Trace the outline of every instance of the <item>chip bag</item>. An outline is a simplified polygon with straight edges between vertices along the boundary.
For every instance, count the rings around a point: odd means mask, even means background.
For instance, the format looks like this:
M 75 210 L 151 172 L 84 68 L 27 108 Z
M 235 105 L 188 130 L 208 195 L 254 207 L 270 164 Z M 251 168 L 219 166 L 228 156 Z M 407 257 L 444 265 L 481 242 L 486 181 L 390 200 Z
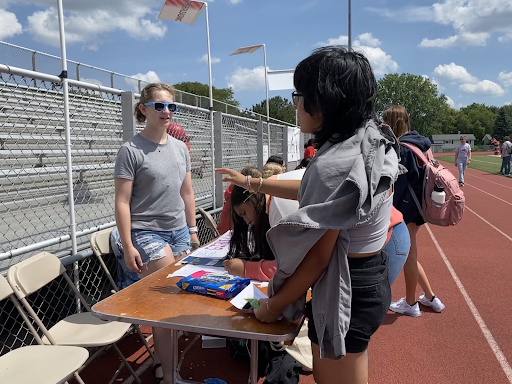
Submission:
M 177 282 L 177 286 L 182 290 L 215 297 L 226 300 L 234 297 L 250 284 L 250 279 L 230 275 L 204 271 L 198 271 L 198 272 L 183 278 Z

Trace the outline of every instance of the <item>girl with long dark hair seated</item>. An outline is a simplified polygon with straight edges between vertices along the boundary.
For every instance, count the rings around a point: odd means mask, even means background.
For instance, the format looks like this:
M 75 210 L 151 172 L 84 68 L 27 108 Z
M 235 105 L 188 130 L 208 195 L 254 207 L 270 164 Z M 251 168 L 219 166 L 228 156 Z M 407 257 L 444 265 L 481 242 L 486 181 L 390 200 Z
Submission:
M 266 198 L 264 193 L 250 192 L 238 186 L 235 186 L 230 197 L 232 214 L 233 230 L 232 236 L 230 242 L 229 259 L 224 262 L 225 269 L 231 274 L 249 278 L 260 281 L 269 281 L 276 271 L 275 257 L 266 239 L 266 233 L 270 228 L 269 217 L 266 211 Z

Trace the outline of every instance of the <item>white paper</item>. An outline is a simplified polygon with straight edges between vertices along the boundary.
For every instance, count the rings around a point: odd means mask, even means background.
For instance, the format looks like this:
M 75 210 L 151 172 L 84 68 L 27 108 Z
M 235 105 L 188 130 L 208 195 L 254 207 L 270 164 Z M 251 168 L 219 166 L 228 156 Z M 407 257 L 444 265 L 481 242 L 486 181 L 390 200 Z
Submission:
M 224 258 L 228 254 L 229 248 L 229 244 L 231 237 L 231 231 L 228 231 L 213 242 L 202 247 L 193 252 L 188 256 L 211 258 L 216 258 L 214 259 Z
M 198 266 L 187 264 L 173 273 L 168 275 L 167 278 L 174 277 L 185 277 L 190 275 L 199 271 L 204 271 L 211 272 L 219 274 L 227 274 L 227 271 L 223 268 L 212 267 L 204 266 Z
M 266 295 L 251 282 L 249 285 L 230 301 L 232 305 L 241 310 L 247 303 L 246 299 L 263 299 L 269 297 Z

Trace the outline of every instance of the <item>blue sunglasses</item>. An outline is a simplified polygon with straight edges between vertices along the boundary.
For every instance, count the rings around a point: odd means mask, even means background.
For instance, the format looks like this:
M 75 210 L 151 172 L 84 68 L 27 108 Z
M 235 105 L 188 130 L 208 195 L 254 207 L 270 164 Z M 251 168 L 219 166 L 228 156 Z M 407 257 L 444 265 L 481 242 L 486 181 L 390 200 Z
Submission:
M 148 102 L 143 104 L 145 105 L 143 106 L 148 106 L 152 105 L 155 111 L 158 112 L 163 112 L 166 107 L 168 109 L 170 113 L 172 113 L 176 112 L 178 108 L 177 104 L 173 103 L 157 102 Z

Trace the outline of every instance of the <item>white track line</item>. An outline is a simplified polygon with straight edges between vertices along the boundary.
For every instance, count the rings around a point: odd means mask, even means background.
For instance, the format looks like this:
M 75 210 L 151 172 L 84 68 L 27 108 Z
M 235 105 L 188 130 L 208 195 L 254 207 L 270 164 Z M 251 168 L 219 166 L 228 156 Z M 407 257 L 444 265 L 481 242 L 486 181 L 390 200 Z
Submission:
M 471 173 L 469 173 L 469 170 L 472 170 L 472 168 L 467 168 L 466 171 L 465 175 L 469 175 L 469 176 L 477 178 L 485 181 L 491 183 L 510 189 L 512 189 L 512 187 L 504 185 L 500 183 L 481 177 L 475 175 Z M 452 171 L 454 171 L 458 172 L 458 169 L 453 166 L 452 163 L 447 162 L 447 161 L 442 160 L 440 161 L 445 162 L 451 165 L 451 167 L 446 167 L 448 168 Z M 477 171 L 479 170 L 474 170 Z
M 470 184 L 466 184 L 466 185 L 478 190 L 486 194 L 507 204 L 512 206 L 512 203 L 509 202 L 500 198 L 485 191 L 474 186 Z
M 505 237 L 512 242 L 512 238 L 506 234 L 498 228 L 485 219 L 467 206 L 465 206 L 465 209 L 469 210 L 471 212 L 483 221 L 494 229 Z
M 474 304 L 462 283 L 458 277 L 452 266 L 427 223 L 426 227 L 429 234 L 446 266 L 468 306 L 472 314 L 484 336 L 499 363 L 510 384 L 512 384 L 512 369 L 506 358 L 492 334 L 486 325 L 478 310 Z

